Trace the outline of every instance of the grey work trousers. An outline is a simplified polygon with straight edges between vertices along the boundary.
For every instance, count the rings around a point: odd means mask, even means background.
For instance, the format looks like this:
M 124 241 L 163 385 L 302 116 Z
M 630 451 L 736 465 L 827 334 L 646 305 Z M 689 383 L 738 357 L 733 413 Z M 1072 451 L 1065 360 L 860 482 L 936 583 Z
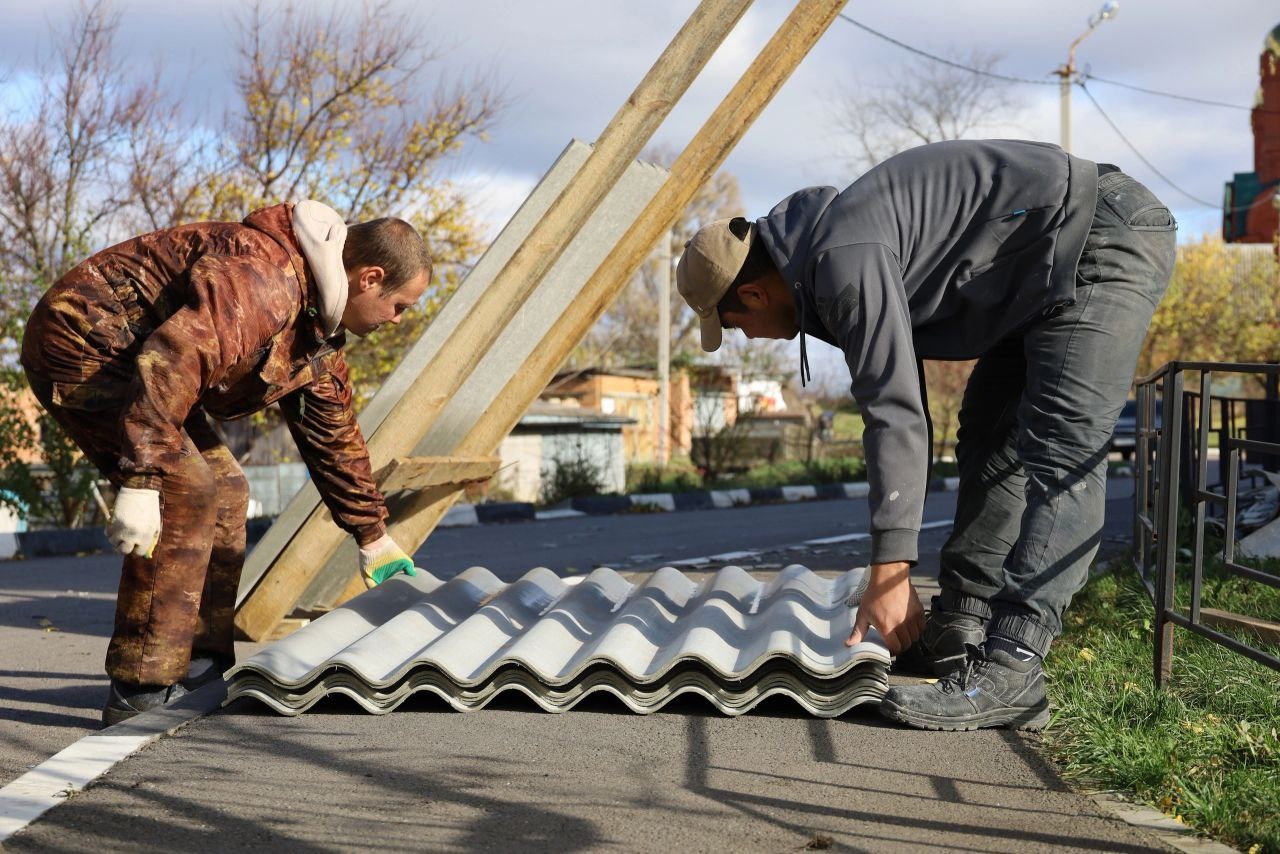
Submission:
M 1043 656 L 1061 630 L 1062 614 L 1084 582 L 1100 542 L 1104 515 L 1108 450 L 1115 423 L 1130 390 L 1146 330 L 1171 277 L 1175 252 L 1175 223 L 1167 208 L 1143 185 L 1118 170 L 1099 176 L 1096 213 L 1077 268 L 1075 301 L 996 345 L 978 360 L 963 397 L 956 443 L 960 482 L 954 529 L 940 556 L 940 594 L 934 609 L 970 614 L 986 621 L 988 634 L 1013 640 Z

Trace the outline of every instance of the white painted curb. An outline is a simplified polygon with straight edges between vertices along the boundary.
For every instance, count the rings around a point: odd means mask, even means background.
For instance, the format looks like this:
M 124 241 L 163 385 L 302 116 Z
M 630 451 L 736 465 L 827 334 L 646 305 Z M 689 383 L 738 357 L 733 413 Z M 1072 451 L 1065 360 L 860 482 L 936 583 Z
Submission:
M 647 506 L 670 512 L 674 512 L 676 508 L 673 495 L 669 493 L 664 493 L 660 494 L 634 494 L 630 495 L 632 506 Z
M 740 505 L 749 505 L 751 501 L 750 491 L 744 488 L 739 489 L 721 490 L 710 491 L 713 505 L 718 508 L 730 508 Z
M 817 497 L 817 491 L 815 486 L 811 485 L 800 485 L 798 486 L 783 486 L 782 489 L 784 499 L 789 502 L 809 500 L 815 500 Z
M 226 695 L 226 683 L 216 682 L 185 696 L 169 707 L 141 714 L 129 720 L 84 737 L 0 789 L 0 843 L 21 830 L 47 811 L 65 802 L 115 765 L 159 738 L 173 732 L 219 707 Z

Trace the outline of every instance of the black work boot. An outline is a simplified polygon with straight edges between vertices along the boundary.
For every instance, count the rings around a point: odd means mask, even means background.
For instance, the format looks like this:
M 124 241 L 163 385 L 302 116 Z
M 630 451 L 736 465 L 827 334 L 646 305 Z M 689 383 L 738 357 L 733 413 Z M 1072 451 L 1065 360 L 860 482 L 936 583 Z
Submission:
M 208 683 L 222 680 L 225 672 L 235 665 L 234 657 L 206 653 L 192 656 L 190 662 L 187 676 L 180 680 L 180 684 L 187 692 L 191 692 Z
M 142 712 L 162 707 L 172 701 L 184 696 L 188 691 L 180 682 L 169 686 L 136 686 L 111 678 L 107 702 L 103 710 L 102 718 L 104 726 L 110 726 L 133 717 Z
M 893 673 L 943 677 L 952 674 L 963 667 L 967 658 L 966 645 L 980 646 L 986 638 L 985 621 L 968 614 L 938 610 L 935 606 L 928 616 L 923 633 L 913 644 L 894 659 L 891 669 Z
M 1029 659 L 1025 661 L 1001 648 L 1004 644 L 989 644 L 986 650 L 970 645 L 964 667 L 956 674 L 933 683 L 890 688 L 881 702 L 880 711 L 886 718 L 923 729 L 954 731 L 991 727 L 1006 727 L 1024 730 L 1041 730 L 1047 724 L 1050 714 L 1044 686 L 1044 673 L 1040 657 L 1028 652 Z

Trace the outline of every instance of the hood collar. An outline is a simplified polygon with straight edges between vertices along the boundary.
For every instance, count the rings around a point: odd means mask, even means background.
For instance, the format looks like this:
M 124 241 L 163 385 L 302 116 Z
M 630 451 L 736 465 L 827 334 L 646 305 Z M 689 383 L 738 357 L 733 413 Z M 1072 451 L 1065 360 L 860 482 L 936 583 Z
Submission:
M 781 275 L 790 288 L 794 299 L 799 329 L 800 347 L 800 372 L 802 388 L 812 379 L 807 355 L 806 338 L 808 333 L 809 295 L 803 285 L 815 228 L 822 215 L 838 194 L 833 187 L 810 187 L 792 194 L 777 204 L 768 215 L 757 220 L 758 238 L 762 240 Z M 815 334 L 821 339 L 828 340 L 823 334 Z
M 320 321 L 324 337 L 331 337 L 337 333 L 347 303 L 349 284 L 342 258 L 347 228 L 341 216 L 325 204 L 312 200 L 305 200 L 294 205 L 292 213 L 292 227 L 299 246 L 313 275 L 319 299 Z

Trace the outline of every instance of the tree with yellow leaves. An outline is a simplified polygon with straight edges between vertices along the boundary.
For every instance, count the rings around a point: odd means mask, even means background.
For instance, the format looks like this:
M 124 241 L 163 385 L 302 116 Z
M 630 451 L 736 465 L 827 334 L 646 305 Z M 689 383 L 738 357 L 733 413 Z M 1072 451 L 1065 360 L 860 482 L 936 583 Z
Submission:
M 1180 246 L 1172 281 L 1153 318 L 1140 358 L 1138 375 L 1146 374 L 1173 360 L 1263 362 L 1280 360 L 1280 267 L 1269 247 L 1227 245 L 1214 236 Z

